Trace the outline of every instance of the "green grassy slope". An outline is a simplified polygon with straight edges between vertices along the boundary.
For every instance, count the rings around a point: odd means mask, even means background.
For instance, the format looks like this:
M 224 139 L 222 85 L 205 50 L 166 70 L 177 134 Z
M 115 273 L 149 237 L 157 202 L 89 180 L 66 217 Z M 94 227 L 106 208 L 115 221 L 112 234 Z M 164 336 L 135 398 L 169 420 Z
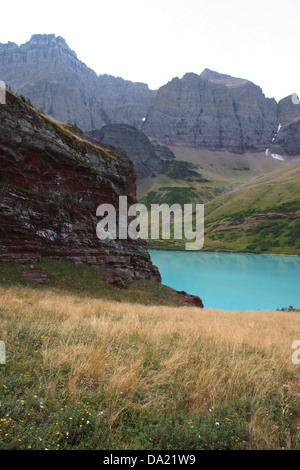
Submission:
M 254 252 L 273 253 L 300 254 L 300 162 L 295 162 L 287 167 L 267 175 L 259 177 L 229 194 L 221 196 L 205 205 L 205 249 Z
M 219 152 L 200 149 L 198 150 L 186 148 L 174 147 L 170 147 L 178 160 L 185 161 L 196 165 L 195 171 L 199 173 L 199 178 L 172 178 L 165 174 L 161 174 L 154 177 L 145 178 L 138 183 L 137 193 L 139 201 L 149 206 L 152 203 L 182 203 L 181 199 L 187 203 L 192 202 L 205 203 L 220 195 L 233 190 L 242 184 L 248 182 L 257 177 L 274 171 L 281 168 L 285 168 L 289 163 L 275 160 L 270 157 L 266 157 L 263 153 L 238 155 L 228 152 Z M 180 200 L 178 200 L 178 191 L 180 187 Z
M 0 286 L 7 287 L 17 286 L 33 288 L 39 290 L 51 290 L 58 293 L 76 294 L 78 296 L 85 298 L 92 298 L 105 299 L 120 302 L 127 302 L 148 305 L 184 306 L 185 304 L 177 292 L 165 286 L 153 281 L 147 280 L 141 280 L 135 281 L 126 289 L 121 289 L 111 285 L 106 280 L 106 272 L 105 268 L 83 264 L 77 264 L 67 260 L 55 260 L 44 256 L 39 263 L 33 264 L 19 264 L 4 262 L 0 262 Z M 43 284 L 37 283 L 23 276 L 26 271 L 38 272 L 45 276 L 48 281 Z
M 266 175 L 258 176 L 251 181 L 240 186 L 231 192 L 217 197 L 205 204 L 205 234 L 204 251 L 244 252 L 265 253 L 300 254 L 300 161 L 282 165 L 280 169 Z M 184 250 L 184 241 L 170 241 L 160 240 L 149 242 L 149 248 Z

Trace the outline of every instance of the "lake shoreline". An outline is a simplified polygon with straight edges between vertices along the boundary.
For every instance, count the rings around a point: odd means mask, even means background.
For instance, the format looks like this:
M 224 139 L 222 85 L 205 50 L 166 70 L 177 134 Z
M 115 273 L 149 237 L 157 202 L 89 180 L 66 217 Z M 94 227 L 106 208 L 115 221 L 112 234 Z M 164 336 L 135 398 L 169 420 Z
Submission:
M 300 257 L 296 255 L 241 253 L 203 252 L 160 250 L 148 250 L 153 264 L 157 266 L 161 274 L 163 284 L 179 291 L 185 291 L 198 296 L 202 299 L 205 308 L 223 309 L 227 311 L 234 310 L 242 311 L 257 310 L 263 311 L 267 310 L 274 311 L 287 308 L 291 306 L 298 310 L 300 306 L 300 297 L 297 282 L 300 275 Z
M 151 248 L 147 248 L 148 251 L 156 251 L 160 252 L 165 251 L 165 252 L 184 253 L 199 253 L 220 254 L 229 254 L 236 255 L 240 254 L 245 255 L 250 255 L 269 256 L 286 256 L 300 258 L 300 255 L 295 254 L 273 253 L 261 253 L 247 252 L 215 251 L 189 250 L 176 250 L 164 248 L 165 249 Z

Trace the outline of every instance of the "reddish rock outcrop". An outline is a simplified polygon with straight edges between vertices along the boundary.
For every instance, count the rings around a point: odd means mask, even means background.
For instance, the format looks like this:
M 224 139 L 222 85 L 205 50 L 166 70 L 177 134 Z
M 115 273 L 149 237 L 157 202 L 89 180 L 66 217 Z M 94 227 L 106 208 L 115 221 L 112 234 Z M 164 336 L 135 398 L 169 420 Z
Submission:
M 39 270 L 38 270 L 27 269 L 22 272 L 22 276 L 27 279 L 39 284 L 45 284 L 50 282 L 50 281 L 45 273 L 44 273 Z
M 197 306 L 195 307 L 204 308 L 202 300 L 197 296 L 189 294 L 184 291 L 180 291 L 178 292 L 183 301 L 188 305 Z
M 169 290 L 177 293 L 181 299 L 186 305 L 193 306 L 201 308 L 204 308 L 203 302 L 202 302 L 201 298 L 195 295 L 188 294 L 187 292 L 183 291 L 176 291 L 170 287 L 169 286 Z
M 158 270 L 152 263 L 143 240 L 99 240 L 96 234 L 97 219 L 96 210 L 101 203 L 109 203 L 118 209 L 119 195 L 128 196 L 128 206 L 136 202 L 136 190 L 134 169 L 125 152 L 107 145 L 103 145 L 82 133 L 79 129 L 54 122 L 12 94 L 7 92 L 7 105 L 0 105 L 0 212 L 1 216 L 0 239 L 0 260 L 22 263 L 39 261 L 41 256 L 49 256 L 57 259 L 64 258 L 74 261 L 104 266 L 114 273 L 112 281 L 118 285 L 126 285 L 124 277 L 130 281 L 134 279 L 152 279 L 160 282 L 161 278 Z

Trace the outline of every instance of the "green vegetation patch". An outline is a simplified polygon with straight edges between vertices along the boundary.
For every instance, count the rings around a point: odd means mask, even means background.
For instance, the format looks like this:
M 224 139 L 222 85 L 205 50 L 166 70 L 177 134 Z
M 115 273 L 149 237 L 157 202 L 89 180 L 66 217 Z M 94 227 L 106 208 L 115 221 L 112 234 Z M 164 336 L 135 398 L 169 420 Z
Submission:
M 0 262 L 0 285 L 6 286 L 19 285 L 17 286 L 31 287 L 41 290 L 51 288 L 58 292 L 67 292 L 86 297 L 100 298 L 135 303 L 159 305 L 168 305 L 173 306 L 180 305 L 184 305 L 184 303 L 176 292 L 157 282 L 149 280 L 136 280 L 126 289 L 121 289 L 111 285 L 106 282 L 106 269 L 85 264 L 77 264 L 67 260 L 56 260 L 46 257 L 41 259 L 40 263 L 22 265 L 13 263 L 4 262 Z M 37 283 L 23 276 L 24 271 L 39 271 L 50 281 L 43 284 Z
M 149 210 L 152 204 L 167 204 L 171 206 L 173 204 L 179 204 L 183 207 L 184 204 L 193 203 L 202 203 L 202 200 L 197 190 L 191 187 L 173 186 L 168 186 L 164 187 L 160 187 L 157 191 L 149 191 L 144 197 L 140 198 L 139 203 L 145 204 Z

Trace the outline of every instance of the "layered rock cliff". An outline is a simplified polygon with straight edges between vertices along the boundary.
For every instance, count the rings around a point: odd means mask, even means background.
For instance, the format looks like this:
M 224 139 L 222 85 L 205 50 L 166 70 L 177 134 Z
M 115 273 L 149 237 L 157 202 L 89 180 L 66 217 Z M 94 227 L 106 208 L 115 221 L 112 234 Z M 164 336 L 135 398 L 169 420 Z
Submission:
M 218 150 L 224 149 L 239 153 L 253 150 L 262 151 L 268 146 L 278 127 L 277 114 L 277 104 L 275 100 L 266 98 L 259 87 L 248 81 L 216 73 L 206 69 L 200 76 L 192 73 L 186 74 L 182 79 L 176 78 L 159 89 L 156 99 L 150 110 L 142 129 L 146 134 L 166 144 Z
M 118 208 L 119 196 L 124 195 L 128 197 L 128 206 L 136 202 L 136 185 L 133 165 L 124 151 L 103 144 L 82 133 L 79 129 L 58 123 L 41 114 L 11 93 L 7 93 L 7 105 L 0 105 L 0 212 L 1 216 L 0 239 L 0 260 L 22 263 L 39 261 L 42 255 L 57 259 L 64 258 L 77 262 L 82 262 L 105 267 L 109 269 L 111 281 L 116 284 L 125 284 L 135 279 L 152 279 L 160 282 L 161 278 L 158 270 L 152 263 L 143 240 L 100 240 L 96 234 L 97 219 L 96 210 L 101 203 L 109 203 Z
M 141 125 L 155 96 L 156 92 L 150 90 L 146 84 L 132 82 L 106 75 L 98 75 L 78 59 L 75 52 L 71 50 L 62 37 L 57 37 L 53 34 L 47 35 L 37 35 L 32 36 L 28 42 L 19 46 L 13 43 L 0 44 L 0 78 L 16 92 L 30 99 L 34 106 L 61 122 L 75 124 L 84 130 L 98 129 L 107 124 L 123 122 L 137 127 Z

